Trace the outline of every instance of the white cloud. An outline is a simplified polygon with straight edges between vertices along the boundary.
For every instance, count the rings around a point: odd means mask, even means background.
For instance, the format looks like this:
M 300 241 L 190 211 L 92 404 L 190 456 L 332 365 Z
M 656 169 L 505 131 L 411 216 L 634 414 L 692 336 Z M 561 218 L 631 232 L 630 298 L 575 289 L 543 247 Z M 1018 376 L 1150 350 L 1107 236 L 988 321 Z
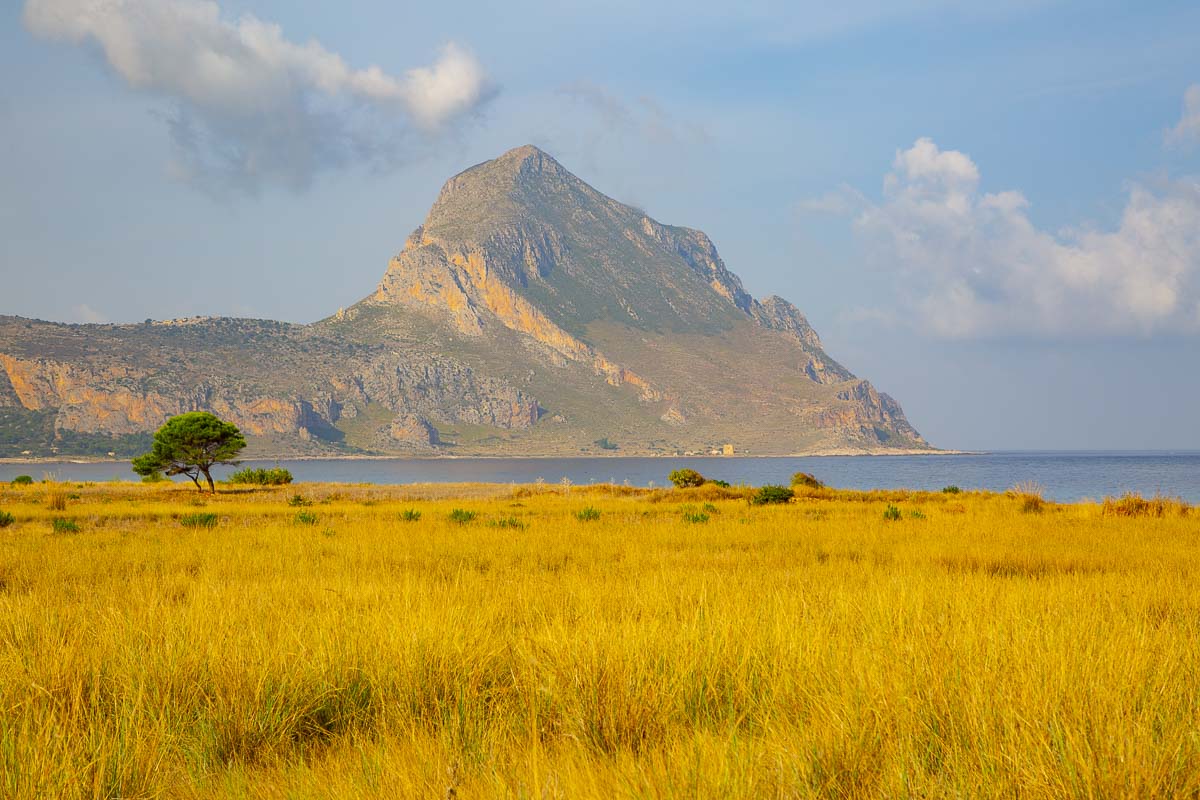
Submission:
M 935 334 L 952 337 L 1020 335 L 1088 336 L 1200 331 L 1200 179 L 1163 180 L 1152 186 L 1132 184 L 1122 217 L 1113 231 L 1086 227 L 1051 233 L 1038 229 L 1028 216 L 1029 203 L 1021 192 L 981 193 L 979 168 L 964 152 L 940 150 L 930 139 L 920 139 L 909 149 L 897 153 L 892 172 L 885 177 L 882 203 L 868 205 L 856 218 L 856 229 L 875 245 L 874 254 L 899 270 L 902 292 L 918 311 L 921 322 Z
M 1167 131 L 1165 137 L 1168 145 L 1183 146 L 1200 143 L 1200 84 L 1194 84 L 1185 91 L 1183 102 L 1183 109 L 1181 118 L 1175 126 Z
M 381 161 L 392 155 L 387 129 L 393 117 L 408 117 L 426 134 L 435 134 L 451 120 L 478 107 L 493 91 L 481 66 L 467 51 L 450 42 L 433 65 L 408 71 L 402 78 L 390 75 L 375 65 L 358 71 L 314 40 L 301 44 L 287 40 L 278 25 L 245 15 L 232 22 L 223 18 L 218 4 L 209 0 L 27 0 L 24 17 L 28 30 L 42 37 L 98 46 L 112 69 L 131 86 L 177 102 L 178 109 L 168 126 L 182 158 L 176 173 L 187 178 L 221 177 L 243 188 L 256 189 L 260 183 L 280 183 L 299 190 L 319 171 L 357 161 Z
M 91 324 L 105 323 L 109 321 L 105 315 L 97 311 L 86 304 L 81 304 L 76 306 L 72 310 L 72 315 L 74 320 L 84 323 Z

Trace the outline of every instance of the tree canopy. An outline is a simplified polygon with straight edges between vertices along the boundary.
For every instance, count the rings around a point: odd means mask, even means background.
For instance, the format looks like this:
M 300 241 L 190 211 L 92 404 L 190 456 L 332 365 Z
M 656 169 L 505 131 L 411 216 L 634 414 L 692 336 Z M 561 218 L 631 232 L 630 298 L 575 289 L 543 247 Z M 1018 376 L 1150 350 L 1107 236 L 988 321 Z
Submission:
M 135 473 L 146 476 L 162 473 L 169 475 L 186 475 L 203 491 L 198 476 L 203 475 L 207 482 L 209 490 L 215 493 L 215 486 L 210 470 L 216 464 L 237 464 L 235 458 L 247 444 L 245 438 L 237 427 L 207 412 L 188 412 L 171 418 L 155 433 L 151 451 L 132 460 L 132 468 Z

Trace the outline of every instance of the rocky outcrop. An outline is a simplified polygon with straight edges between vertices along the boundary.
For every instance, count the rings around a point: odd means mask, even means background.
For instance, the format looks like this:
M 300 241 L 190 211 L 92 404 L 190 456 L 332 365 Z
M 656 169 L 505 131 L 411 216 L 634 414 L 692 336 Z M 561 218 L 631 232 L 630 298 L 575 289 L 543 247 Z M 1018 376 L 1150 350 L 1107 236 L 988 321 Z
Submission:
M 773 294 L 760 301 L 754 301 L 750 310 L 752 315 L 759 324 L 766 328 L 786 333 L 796 338 L 797 341 L 810 348 L 821 348 L 822 344 L 816 332 L 808 322 L 806 317 L 791 303 Z
M 7 408 L 21 408 L 23 406 L 8 376 L 8 371 L 0 367 L 0 409 Z
M 799 409 L 797 413 L 805 422 L 817 428 L 839 434 L 835 442 L 887 445 L 893 438 L 904 442 L 923 441 L 906 419 L 899 405 L 890 396 L 878 392 L 868 381 L 858 380 L 839 388 L 835 396 L 839 402 L 824 406 L 810 406 Z
M 399 416 L 392 421 L 386 429 L 387 443 L 420 450 L 430 450 L 441 443 L 437 429 L 425 418 L 412 414 L 405 414 Z
M 408 240 L 404 251 L 392 261 L 374 296 L 376 302 L 412 305 L 446 317 L 462 334 L 481 336 L 487 324 L 495 322 L 524 335 L 566 358 L 586 364 L 613 386 L 630 385 L 636 387 L 644 401 L 661 400 L 662 394 L 646 380 L 628 368 L 614 362 L 555 323 L 491 270 L 487 253 L 481 250 L 469 250 L 427 235 L 420 227 Z M 528 243 L 510 242 L 526 258 L 534 251 Z M 527 273 L 518 273 L 516 280 L 528 281 Z M 540 269 L 535 262 L 531 269 L 540 275 Z
M 469 368 L 445 359 L 430 359 L 416 364 L 393 356 L 364 365 L 360 371 L 336 381 L 333 386 L 335 393 L 345 401 L 362 405 L 379 404 L 399 414 L 508 429 L 527 429 L 537 422 L 541 411 L 538 401 L 502 380 L 478 375 Z
M 752 297 L 745 291 L 739 278 L 728 270 L 710 239 L 703 232 L 687 228 L 665 226 L 647 217 L 641 219 L 641 229 L 645 235 L 679 256 L 686 265 L 705 280 L 713 291 L 744 312 L 750 312 L 754 302 Z

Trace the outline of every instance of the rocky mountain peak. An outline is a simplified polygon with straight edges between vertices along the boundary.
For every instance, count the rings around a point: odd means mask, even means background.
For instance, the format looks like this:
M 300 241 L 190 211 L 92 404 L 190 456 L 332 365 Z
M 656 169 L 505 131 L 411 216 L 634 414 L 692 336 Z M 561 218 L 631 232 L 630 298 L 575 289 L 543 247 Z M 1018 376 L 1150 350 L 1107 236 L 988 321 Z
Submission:
M 801 311 L 780 297 L 755 300 L 725 265 L 712 240 L 700 230 L 665 224 L 596 190 L 537 147 L 526 144 L 448 179 L 426 218 L 409 236 L 371 297 L 313 326 L 221 319 L 186 320 L 170 325 L 67 327 L 0 318 L 0 423 L 16 414 L 29 436 L 67 442 L 72 434 L 141 437 L 178 410 L 210 410 L 283 449 L 393 452 L 413 449 L 520 454 L 588 452 L 597 441 L 618 442 L 625 453 L 666 453 L 733 444 L 738 451 L 781 453 L 827 448 L 859 450 L 927 447 L 896 403 L 831 359 Z

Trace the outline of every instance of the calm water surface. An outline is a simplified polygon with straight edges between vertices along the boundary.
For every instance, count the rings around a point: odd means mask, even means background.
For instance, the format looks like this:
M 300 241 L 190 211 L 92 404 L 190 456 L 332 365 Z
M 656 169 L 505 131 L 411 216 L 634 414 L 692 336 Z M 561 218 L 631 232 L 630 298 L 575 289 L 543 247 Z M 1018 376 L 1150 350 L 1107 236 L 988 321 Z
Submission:
M 643 486 L 667 484 L 667 474 L 675 468 L 690 467 L 711 478 L 746 484 L 785 483 L 794 471 L 809 471 L 831 486 L 856 489 L 899 488 L 938 490 L 947 485 L 1002 491 L 1021 481 L 1035 481 L 1044 487 L 1049 498 L 1062 501 L 1101 497 L 1135 491 L 1146 495 L 1160 493 L 1200 504 L 1200 452 L 1001 452 L 973 455 L 935 456 L 840 456 L 785 458 L 730 457 L 726 458 L 497 458 L 246 461 L 247 466 L 270 466 L 277 463 L 289 469 L 297 480 L 384 484 L 423 482 L 445 482 L 558 483 L 565 477 L 575 484 L 611 482 Z M 29 474 L 39 480 L 48 472 L 60 480 L 82 481 L 137 480 L 125 462 L 82 464 L 62 462 L 29 464 L 0 463 L 0 481 L 7 481 L 19 474 Z M 222 467 L 215 474 L 222 477 L 231 470 Z

